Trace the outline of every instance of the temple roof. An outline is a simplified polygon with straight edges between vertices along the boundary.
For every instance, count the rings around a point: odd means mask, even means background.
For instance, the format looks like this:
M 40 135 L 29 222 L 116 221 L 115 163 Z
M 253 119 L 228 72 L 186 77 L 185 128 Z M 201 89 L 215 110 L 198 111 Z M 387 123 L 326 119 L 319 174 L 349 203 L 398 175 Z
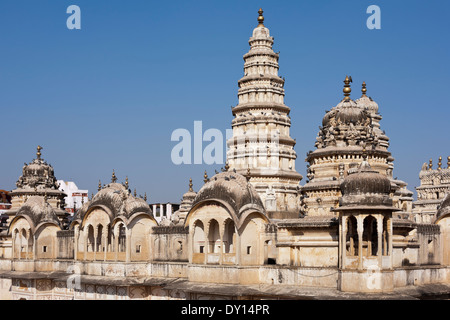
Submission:
M 38 196 L 33 196 L 28 198 L 24 205 L 20 208 L 15 216 L 11 222 L 11 226 L 13 223 L 13 221 L 21 217 L 25 217 L 30 223 L 33 233 L 38 226 L 43 224 L 50 223 L 62 228 L 57 212 L 63 210 L 54 208 L 46 201 L 46 197 Z
M 130 191 L 123 185 L 112 181 L 111 183 L 102 188 L 91 200 L 87 202 L 79 209 L 74 217 L 73 221 L 81 222 L 87 213 L 96 207 L 100 207 L 106 210 L 112 220 L 119 216 L 129 219 L 136 213 L 144 213 L 153 219 L 154 219 L 151 208 L 144 199 L 132 196 Z
M 253 185 L 249 183 L 243 175 L 233 172 L 228 171 L 219 173 L 212 177 L 198 192 L 192 204 L 192 209 L 201 203 L 205 203 L 209 201 L 215 201 L 224 204 L 232 210 L 234 215 L 239 219 L 245 210 L 249 209 L 253 209 L 265 215 L 265 210 L 261 200 Z
M 372 169 L 367 161 L 363 161 L 355 172 L 349 172 L 349 175 L 342 181 L 341 186 L 342 197 L 339 200 L 339 207 L 334 210 L 336 211 L 351 210 L 367 210 L 371 209 L 396 211 L 397 209 L 393 207 L 393 202 L 390 196 L 390 192 L 392 191 L 390 179 L 384 175 Z

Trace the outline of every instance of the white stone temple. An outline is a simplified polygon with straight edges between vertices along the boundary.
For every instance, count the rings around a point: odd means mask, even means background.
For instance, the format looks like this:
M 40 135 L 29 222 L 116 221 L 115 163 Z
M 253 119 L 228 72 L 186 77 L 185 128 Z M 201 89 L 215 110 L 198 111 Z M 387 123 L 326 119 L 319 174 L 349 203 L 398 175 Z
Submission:
M 249 40 L 250 48 L 248 53 L 244 55 L 244 76 L 239 80 L 238 105 L 232 108 L 234 118 L 232 122 L 233 136 L 227 143 L 229 149 L 227 156 L 229 168 L 243 175 L 250 177 L 250 181 L 257 191 L 271 217 L 297 217 L 299 205 L 299 183 L 303 177 L 295 170 L 295 161 L 297 157 L 294 147 L 296 143 L 295 139 L 290 137 L 290 108 L 284 104 L 284 86 L 285 80 L 278 75 L 279 65 L 279 54 L 274 52 L 272 48 L 274 41 L 268 28 L 264 26 L 263 10 L 259 10 L 258 24 Z

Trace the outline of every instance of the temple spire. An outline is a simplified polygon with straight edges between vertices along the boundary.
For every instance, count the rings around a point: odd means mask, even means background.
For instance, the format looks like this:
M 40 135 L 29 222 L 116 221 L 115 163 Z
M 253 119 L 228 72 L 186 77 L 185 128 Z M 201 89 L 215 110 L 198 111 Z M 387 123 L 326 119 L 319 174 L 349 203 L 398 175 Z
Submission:
M 264 27 L 264 19 L 263 12 L 264 12 L 261 7 L 258 12 L 259 14 L 259 16 L 257 20 L 258 20 L 258 27 Z
M 190 178 L 189 183 L 189 192 L 193 192 L 193 187 L 192 178 Z
M 117 177 L 116 177 L 114 169 L 113 170 L 111 181 L 112 183 L 116 183 L 117 179 Z
M 362 90 L 361 88 L 362 93 L 362 97 L 366 97 L 367 90 L 365 80 L 362 84 Z
M 41 152 L 39 152 L 43 149 L 39 144 L 37 148 L 37 154 L 36 152 L 37 158 L 37 159 L 41 159 Z
M 347 75 L 344 81 L 344 90 L 343 88 L 344 95 L 344 99 L 345 101 L 349 101 L 350 100 L 350 96 L 351 90 L 350 83 L 352 82 L 352 78 L 348 76 Z

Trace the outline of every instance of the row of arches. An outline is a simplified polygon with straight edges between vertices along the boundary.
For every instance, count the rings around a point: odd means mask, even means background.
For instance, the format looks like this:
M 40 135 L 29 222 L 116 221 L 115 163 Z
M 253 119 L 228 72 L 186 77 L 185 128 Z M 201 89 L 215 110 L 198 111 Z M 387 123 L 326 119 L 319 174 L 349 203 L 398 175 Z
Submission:
M 358 232 L 358 221 L 354 215 L 350 215 L 347 220 L 347 224 L 345 242 L 346 254 L 349 256 L 378 256 L 380 253 L 385 256 L 389 255 L 389 238 L 390 236 L 388 232 L 388 218 L 384 217 L 382 221 L 382 230 L 379 230 L 377 219 L 370 215 L 364 218 L 362 222 L 362 237 L 359 237 Z M 359 250 L 359 242 L 362 242 L 361 250 Z M 381 233 L 381 242 L 379 242 L 379 233 Z M 381 252 L 378 252 L 380 248 Z
M 265 256 L 269 254 L 269 250 L 264 250 L 264 244 L 265 238 L 263 225 L 265 221 L 259 212 L 250 213 L 238 228 L 235 222 L 225 208 L 219 205 L 209 204 L 198 208 L 191 216 L 189 225 L 190 235 L 190 262 L 198 264 L 241 265 L 259 265 L 268 260 Z
M 150 236 L 152 227 L 157 225 L 155 220 L 147 214 L 138 214 L 131 219 L 127 220 L 116 218 L 111 221 L 110 215 L 102 208 L 93 208 L 84 218 L 82 222 L 74 223 L 72 227 L 74 231 L 75 243 L 75 259 L 82 260 L 113 261 L 144 261 L 150 259 Z
M 382 213 L 348 214 L 341 215 L 340 245 L 341 251 L 340 255 L 341 265 L 344 268 L 353 268 L 361 269 L 370 265 L 375 265 L 379 267 L 388 267 L 392 265 L 393 236 L 392 221 L 392 217 L 390 214 L 381 212 Z
M 60 230 L 59 226 L 49 223 L 41 225 L 34 229 L 33 229 L 28 220 L 23 217 L 19 217 L 13 221 L 11 228 L 12 251 L 11 255 L 13 259 L 53 259 L 57 257 L 57 238 L 56 233 Z

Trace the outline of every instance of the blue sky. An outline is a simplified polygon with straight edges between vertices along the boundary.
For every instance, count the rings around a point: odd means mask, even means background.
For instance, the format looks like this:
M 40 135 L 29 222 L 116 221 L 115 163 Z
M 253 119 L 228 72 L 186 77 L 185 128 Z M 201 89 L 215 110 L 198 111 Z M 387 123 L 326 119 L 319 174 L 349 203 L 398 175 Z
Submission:
M 248 40 L 256 23 L 258 7 L 264 8 L 265 24 L 275 38 L 274 50 L 280 53 L 280 75 L 286 78 L 286 103 L 291 109 L 292 126 L 290 135 L 297 140 L 297 171 L 306 176 L 305 154 L 314 148 L 314 142 L 325 111 L 336 105 L 342 97 L 342 82 L 347 74 L 353 76 L 353 99 L 360 97 L 360 83 L 366 81 L 369 95 L 380 105 L 381 127 L 391 139 L 390 151 L 395 159 L 394 176 L 407 182 L 411 191 L 419 184 L 418 174 L 422 164 L 433 158 L 435 165 L 440 155 L 445 159 L 450 155 L 449 124 L 450 114 L 447 94 L 450 83 L 450 45 L 448 39 L 450 28 L 450 3 L 442 1 L 324 1 L 145 1 L 63 0 L 43 1 L 1 0 L 0 5 L 0 107 L 2 114 L 2 155 L 0 159 L 0 189 L 13 189 L 24 163 L 33 160 L 38 143 L 43 146 L 43 158 L 53 165 L 58 179 L 74 180 L 80 188 L 96 191 L 99 179 L 104 183 L 109 182 L 113 168 L 120 182 L 128 175 L 131 189 L 141 194 L 147 193 L 150 202 L 178 201 L 187 189 L 189 177 L 193 178 L 195 191 L 201 187 L 205 169 L 211 175 L 223 165 L 173 165 L 170 153 L 175 144 L 170 138 L 174 129 L 183 128 L 193 131 L 194 120 L 203 120 L 203 129 L 216 128 L 223 132 L 231 126 L 232 115 L 229 106 L 237 104 L 237 82 L 243 75 L 243 56 L 249 49 Z M 66 8 L 73 3 L 81 8 L 81 30 L 68 30 Z M 373 3 L 381 8 L 381 30 L 368 30 L 366 8 Z

